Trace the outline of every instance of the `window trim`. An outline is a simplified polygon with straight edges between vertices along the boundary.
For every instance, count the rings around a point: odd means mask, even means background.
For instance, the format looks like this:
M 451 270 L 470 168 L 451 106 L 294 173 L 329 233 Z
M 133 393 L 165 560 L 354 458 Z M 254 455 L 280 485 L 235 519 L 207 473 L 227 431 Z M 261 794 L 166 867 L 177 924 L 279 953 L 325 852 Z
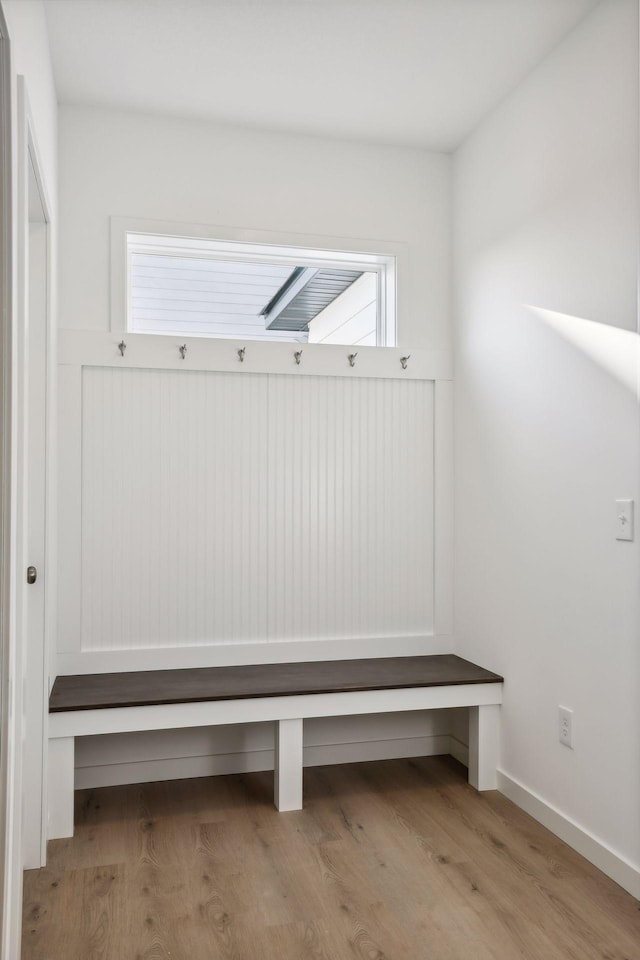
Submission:
M 160 245 L 172 256 L 195 256 L 208 259 L 226 259 L 237 256 L 237 244 L 241 243 L 243 259 L 306 266 L 318 265 L 360 269 L 376 273 L 378 278 L 377 347 L 397 346 L 398 288 L 402 286 L 401 276 L 407 272 L 407 244 L 395 242 L 356 238 L 350 239 L 314 235 L 288 234 L 264 231 L 119 217 L 111 217 L 111 273 L 110 330 L 119 334 L 135 332 L 129 327 L 130 306 L 129 302 L 130 288 L 128 273 L 128 235 L 155 236 L 160 242 L 148 246 L 147 252 L 157 253 Z M 180 247 L 172 247 L 171 238 L 181 240 Z M 153 336 L 172 336 L 168 334 L 144 333 Z M 197 246 L 206 240 L 208 249 Z M 142 241 L 137 252 L 145 252 Z M 191 250 L 184 242 L 192 241 Z

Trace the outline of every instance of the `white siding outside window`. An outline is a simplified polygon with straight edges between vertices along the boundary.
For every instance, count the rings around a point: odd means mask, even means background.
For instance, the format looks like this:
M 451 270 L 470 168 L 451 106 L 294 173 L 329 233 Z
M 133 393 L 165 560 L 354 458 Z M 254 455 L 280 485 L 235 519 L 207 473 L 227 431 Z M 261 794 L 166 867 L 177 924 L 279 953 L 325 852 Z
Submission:
M 377 341 L 377 274 L 366 272 L 310 322 L 308 339 L 310 343 L 323 343 L 353 345 L 368 345 L 375 346 Z
M 307 340 L 306 333 L 293 333 L 266 330 L 262 310 L 292 273 L 293 267 L 285 265 L 206 259 L 131 252 L 130 257 L 130 328 L 133 332 L 177 334 L 231 338 L 282 340 Z

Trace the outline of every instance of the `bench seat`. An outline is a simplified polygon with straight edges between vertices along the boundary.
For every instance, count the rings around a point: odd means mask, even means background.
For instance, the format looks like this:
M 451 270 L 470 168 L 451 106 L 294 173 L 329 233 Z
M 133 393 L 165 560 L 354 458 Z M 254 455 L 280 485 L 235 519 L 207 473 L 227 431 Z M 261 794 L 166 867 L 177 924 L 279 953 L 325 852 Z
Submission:
M 275 801 L 279 811 L 302 808 L 302 731 L 304 718 L 469 706 L 469 782 L 479 790 L 495 788 L 503 677 L 452 654 L 441 655 L 160 670 L 57 677 L 52 688 L 49 706 L 49 839 L 73 835 L 74 740 L 76 736 L 275 720 Z

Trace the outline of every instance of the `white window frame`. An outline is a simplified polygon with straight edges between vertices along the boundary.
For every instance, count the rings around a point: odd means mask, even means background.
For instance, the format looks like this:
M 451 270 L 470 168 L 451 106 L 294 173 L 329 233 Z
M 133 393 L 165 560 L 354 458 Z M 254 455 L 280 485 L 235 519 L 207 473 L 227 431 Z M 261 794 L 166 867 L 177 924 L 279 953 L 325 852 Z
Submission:
M 239 243 L 243 260 L 297 266 L 330 266 L 345 269 L 356 269 L 377 274 L 378 297 L 377 322 L 377 347 L 397 345 L 397 295 L 399 274 L 406 271 L 407 244 L 366 239 L 355 239 L 347 241 L 343 238 L 279 233 L 171 222 L 111 217 L 111 331 L 117 333 L 133 332 L 129 324 L 130 312 L 129 252 L 128 237 L 133 234 L 140 234 L 140 244 L 136 246 L 135 253 L 158 253 L 159 246 L 169 256 L 197 257 L 201 259 L 239 259 Z M 154 236 L 154 244 L 145 246 L 143 237 Z M 169 334 L 146 333 L 142 335 L 160 336 Z

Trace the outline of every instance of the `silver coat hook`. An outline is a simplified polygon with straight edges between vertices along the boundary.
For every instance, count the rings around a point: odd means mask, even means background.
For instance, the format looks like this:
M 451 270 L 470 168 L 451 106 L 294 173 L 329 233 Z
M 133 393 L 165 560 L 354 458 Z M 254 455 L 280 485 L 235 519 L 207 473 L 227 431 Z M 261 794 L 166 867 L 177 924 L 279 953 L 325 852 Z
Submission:
M 348 356 L 349 363 L 351 367 L 355 367 L 355 361 L 358 355 L 358 353 L 356 352 L 349 355 Z
M 186 355 L 187 350 L 187 346 L 186 343 L 180 346 L 179 347 L 179 351 L 182 359 L 184 360 Z
M 124 357 L 126 348 L 126 344 L 123 339 L 118 345 L 118 350 L 119 348 L 122 357 Z
M 294 352 L 294 356 L 296 364 L 299 365 L 301 361 L 302 354 L 303 350 L 299 350 L 299 351 Z
M 400 360 L 403 369 L 407 368 L 408 359 L 409 360 L 411 355 L 406 355 L 408 356 L 401 357 Z
M 245 352 L 246 348 L 242 347 L 237 350 L 238 358 L 240 363 L 244 362 Z

